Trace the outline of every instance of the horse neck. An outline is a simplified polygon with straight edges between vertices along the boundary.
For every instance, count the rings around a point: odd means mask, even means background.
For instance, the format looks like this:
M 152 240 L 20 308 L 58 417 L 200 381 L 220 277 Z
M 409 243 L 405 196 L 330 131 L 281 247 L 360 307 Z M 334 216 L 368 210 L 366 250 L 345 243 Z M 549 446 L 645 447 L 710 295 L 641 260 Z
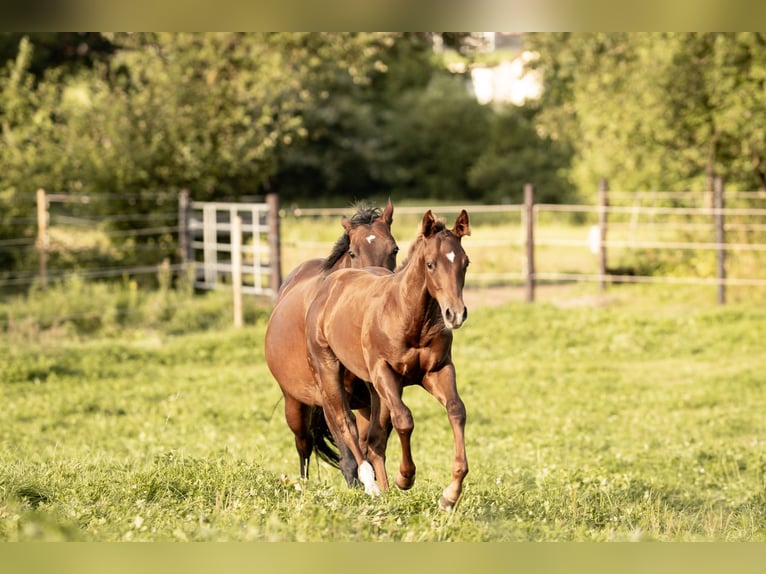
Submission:
M 419 326 L 426 322 L 432 309 L 434 300 L 428 291 L 426 283 L 425 258 L 424 253 L 420 252 L 414 255 L 400 272 L 396 274 L 399 284 L 397 291 L 400 306 L 404 311 L 403 316 L 415 326 Z
M 340 269 L 352 267 L 352 259 L 348 254 L 344 254 L 331 268 L 330 270 L 333 271 Z

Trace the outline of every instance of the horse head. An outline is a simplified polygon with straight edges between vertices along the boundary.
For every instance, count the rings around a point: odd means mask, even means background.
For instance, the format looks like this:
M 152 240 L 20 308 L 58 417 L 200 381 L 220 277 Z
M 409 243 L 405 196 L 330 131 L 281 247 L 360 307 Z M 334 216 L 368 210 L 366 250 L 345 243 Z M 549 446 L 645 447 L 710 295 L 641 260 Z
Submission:
M 359 223 L 354 226 L 354 221 L 344 217 L 342 223 L 349 238 L 348 254 L 352 261 L 350 266 L 357 267 L 382 266 L 392 270 L 396 267 L 396 257 L 399 250 L 390 230 L 393 219 L 393 205 L 390 199 L 380 216 L 368 223 Z
M 467 318 L 468 311 L 463 301 L 462 292 L 469 260 L 461 244 L 461 238 L 466 235 L 470 235 L 469 219 L 466 211 L 462 210 L 458 217 L 452 230 L 447 229 L 443 222 L 437 220 L 429 209 L 424 215 L 421 225 L 421 235 L 423 239 L 423 262 L 425 266 L 426 287 L 430 295 L 438 303 L 445 326 L 449 329 L 459 328 Z
M 357 213 L 351 218 L 343 217 L 341 222 L 344 229 L 344 234 L 335 245 L 333 252 L 324 264 L 324 270 L 329 270 L 337 264 L 346 267 L 360 268 L 365 267 L 384 267 L 392 271 L 396 266 L 396 259 L 399 249 L 394 238 L 391 233 L 391 227 L 393 220 L 393 205 L 390 199 L 383 211 L 362 206 L 357 206 Z

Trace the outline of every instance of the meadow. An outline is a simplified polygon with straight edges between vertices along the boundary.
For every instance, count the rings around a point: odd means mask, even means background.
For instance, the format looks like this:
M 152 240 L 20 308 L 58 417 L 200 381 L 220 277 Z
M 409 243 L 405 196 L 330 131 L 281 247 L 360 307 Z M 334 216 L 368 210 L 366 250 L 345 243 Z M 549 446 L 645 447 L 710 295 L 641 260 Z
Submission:
M 147 294 L 129 285 L 104 285 L 74 282 L 1 307 L 0 367 L 3 419 L 0 432 L 0 541 L 766 541 L 766 402 L 763 345 L 766 335 L 766 308 L 745 302 L 713 307 L 711 294 L 682 286 L 618 286 L 601 295 L 594 286 L 570 286 L 530 306 L 515 301 L 473 309 L 465 326 L 456 332 L 453 355 L 468 416 L 466 435 L 470 470 L 458 508 L 450 514 L 437 509 L 438 496 L 450 478 L 452 435 L 443 408 L 420 388 L 407 388 L 404 396 L 414 415 L 413 450 L 418 472 L 415 488 L 403 493 L 394 488 L 377 499 L 347 488 L 338 471 L 312 459 L 310 481 L 300 481 L 292 435 L 283 420 L 281 394 L 263 360 L 263 340 L 269 302 L 248 300 L 245 328 L 230 328 L 230 302 L 224 292 L 199 295 L 168 290 Z M 389 474 L 397 468 L 400 448 L 394 435 L 388 449 Z M 44 323 L 34 318 L 56 311 L 60 319 Z

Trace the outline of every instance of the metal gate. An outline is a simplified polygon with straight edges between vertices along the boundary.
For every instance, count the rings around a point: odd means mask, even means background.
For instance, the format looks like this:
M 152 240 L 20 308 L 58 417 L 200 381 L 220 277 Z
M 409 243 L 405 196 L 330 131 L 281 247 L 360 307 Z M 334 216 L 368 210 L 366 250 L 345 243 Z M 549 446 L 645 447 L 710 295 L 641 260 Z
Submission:
M 187 226 L 189 259 L 195 265 L 194 286 L 203 289 L 213 289 L 224 286 L 231 287 L 234 269 L 233 262 L 241 260 L 242 293 L 274 296 L 281 281 L 281 273 L 279 267 L 278 213 L 273 202 L 256 203 L 202 202 L 191 201 L 188 205 Z M 236 229 L 235 218 L 240 218 L 241 240 L 237 242 L 232 233 Z M 241 245 L 241 258 L 234 257 L 232 243 Z

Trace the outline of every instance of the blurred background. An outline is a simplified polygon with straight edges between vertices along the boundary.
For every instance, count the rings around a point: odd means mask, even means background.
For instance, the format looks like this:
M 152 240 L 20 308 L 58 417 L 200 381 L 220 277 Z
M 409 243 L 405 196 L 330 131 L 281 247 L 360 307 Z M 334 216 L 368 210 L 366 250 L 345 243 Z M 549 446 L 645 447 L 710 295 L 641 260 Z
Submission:
M 760 274 L 766 193 L 766 35 L 759 33 L 445 33 L 16 33 L 0 33 L 0 295 L 8 297 L 69 281 L 119 281 L 128 286 L 177 286 L 189 261 L 203 258 L 193 248 L 203 232 L 179 199 L 183 193 L 192 202 L 263 202 L 267 194 L 278 195 L 284 274 L 305 258 L 325 255 L 341 231 L 338 221 L 360 199 L 381 207 L 390 196 L 398 210 L 393 233 L 403 245 L 414 236 L 422 210 L 472 206 L 474 261 L 469 281 L 489 285 L 520 285 L 534 271 L 540 281 L 615 279 L 650 282 L 665 278 L 759 292 L 766 282 Z M 530 269 L 523 215 L 524 186 L 534 185 L 537 268 Z M 268 240 L 250 229 L 248 263 Z M 716 204 L 715 185 L 721 186 L 721 204 Z M 219 239 L 228 233 L 226 215 Z

